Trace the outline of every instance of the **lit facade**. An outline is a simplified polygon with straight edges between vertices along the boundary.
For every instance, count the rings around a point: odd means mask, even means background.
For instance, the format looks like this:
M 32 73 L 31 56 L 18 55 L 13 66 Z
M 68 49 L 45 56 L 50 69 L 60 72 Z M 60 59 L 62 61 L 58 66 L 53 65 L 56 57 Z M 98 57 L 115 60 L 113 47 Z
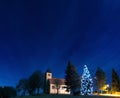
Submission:
M 47 72 L 45 73 L 46 83 L 48 83 L 49 87 L 48 85 L 48 93 L 51 94 L 58 94 L 56 93 L 61 94 L 69 94 L 71 93 L 66 91 L 65 79 L 54 78 L 52 77 L 52 73 L 51 72 Z M 59 89 L 57 90 L 56 84 L 55 81 L 60 81 L 59 85 Z

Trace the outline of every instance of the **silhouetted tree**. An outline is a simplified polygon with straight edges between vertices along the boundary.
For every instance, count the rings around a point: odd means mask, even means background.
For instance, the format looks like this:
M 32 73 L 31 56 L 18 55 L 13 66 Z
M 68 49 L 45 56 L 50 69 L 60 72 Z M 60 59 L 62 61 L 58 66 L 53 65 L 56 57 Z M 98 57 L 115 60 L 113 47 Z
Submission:
M 50 90 L 50 86 L 49 81 L 45 81 L 44 84 L 44 92 L 45 94 L 49 94 Z
M 59 94 L 60 84 L 61 86 L 62 82 L 60 79 L 54 79 L 55 88 L 57 89 L 57 94 Z
M 29 79 L 23 79 L 19 80 L 19 82 L 17 86 L 16 85 L 16 89 L 18 93 L 21 92 L 23 96 L 25 96 L 27 92 L 29 87 L 28 80 Z
M 66 90 L 68 91 L 72 91 L 70 92 L 74 94 L 77 92 L 80 92 L 80 77 L 77 72 L 76 68 L 69 60 L 67 67 L 65 71 L 65 78 L 66 82 L 65 83 L 67 86 Z
M 41 88 L 43 88 L 44 82 L 44 76 L 42 72 L 40 71 L 35 71 L 29 78 L 29 92 L 30 94 L 34 94 L 34 93 L 37 88 L 37 94 L 39 94 L 40 87 Z
M 96 85 L 98 89 L 99 90 L 103 90 L 103 86 L 105 85 L 106 81 L 106 76 L 104 71 L 99 67 L 98 66 L 96 73 L 95 72 Z
M 6 98 L 15 97 L 17 94 L 16 89 L 12 87 L 6 86 L 4 87 L 0 87 L 0 98 Z
M 120 91 L 120 82 L 119 77 L 117 73 L 113 68 L 112 70 L 112 90 L 111 88 L 112 92 L 113 93 L 117 91 Z
M 39 94 L 39 90 L 44 88 L 44 74 L 40 71 L 35 71 L 34 74 L 36 74 L 36 82 L 38 83 L 37 86 L 37 94 Z M 37 78 L 38 75 L 39 78 Z
M 3 89 L 4 88 L 0 87 L 0 98 L 2 98 L 3 94 Z
M 48 68 L 45 73 L 44 76 L 44 92 L 45 94 L 49 94 L 50 90 L 50 87 L 49 82 L 46 78 L 46 74 L 47 72 L 51 73 L 51 70 Z

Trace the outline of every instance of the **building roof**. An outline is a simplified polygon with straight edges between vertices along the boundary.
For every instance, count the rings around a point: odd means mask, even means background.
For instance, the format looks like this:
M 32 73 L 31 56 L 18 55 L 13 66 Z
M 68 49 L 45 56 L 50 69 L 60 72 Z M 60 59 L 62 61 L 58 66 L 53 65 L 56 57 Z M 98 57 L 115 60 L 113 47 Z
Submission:
M 46 74 L 47 72 L 51 73 L 51 71 L 52 70 L 48 69 L 46 70 Z
M 49 79 L 50 84 L 54 84 L 65 85 L 65 79 L 55 78 L 51 78 L 53 79 Z

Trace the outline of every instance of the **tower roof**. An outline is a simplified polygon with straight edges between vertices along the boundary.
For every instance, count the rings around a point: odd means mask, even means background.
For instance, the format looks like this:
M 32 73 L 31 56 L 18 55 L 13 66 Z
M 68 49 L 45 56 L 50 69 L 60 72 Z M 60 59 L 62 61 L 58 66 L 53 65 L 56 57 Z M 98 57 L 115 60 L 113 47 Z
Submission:
M 46 70 L 46 74 L 47 72 L 51 73 L 51 71 L 52 70 L 48 69 Z

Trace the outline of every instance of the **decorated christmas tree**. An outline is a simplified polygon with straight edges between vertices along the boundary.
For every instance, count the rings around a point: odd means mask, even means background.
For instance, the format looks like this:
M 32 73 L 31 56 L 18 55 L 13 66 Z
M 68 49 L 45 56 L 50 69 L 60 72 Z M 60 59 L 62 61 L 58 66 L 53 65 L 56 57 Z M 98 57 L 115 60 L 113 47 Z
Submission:
M 88 69 L 86 65 L 84 65 L 84 68 L 81 80 L 81 95 L 92 95 L 93 91 L 93 82 L 90 74 Z

